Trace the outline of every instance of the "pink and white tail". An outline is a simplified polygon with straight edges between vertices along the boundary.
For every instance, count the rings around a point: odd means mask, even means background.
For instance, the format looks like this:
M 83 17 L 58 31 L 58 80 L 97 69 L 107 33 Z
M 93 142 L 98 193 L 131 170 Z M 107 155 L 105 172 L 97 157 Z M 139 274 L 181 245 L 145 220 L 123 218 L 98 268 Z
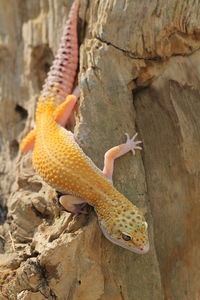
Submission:
M 78 48 L 77 25 L 78 12 L 79 4 L 79 0 L 75 0 L 70 10 L 69 16 L 64 28 L 64 29 L 60 44 L 56 55 L 47 77 L 43 86 L 42 95 L 45 98 L 54 95 L 58 98 L 58 104 L 62 102 L 66 99 L 66 96 L 72 92 L 73 87 L 77 69 L 78 61 Z

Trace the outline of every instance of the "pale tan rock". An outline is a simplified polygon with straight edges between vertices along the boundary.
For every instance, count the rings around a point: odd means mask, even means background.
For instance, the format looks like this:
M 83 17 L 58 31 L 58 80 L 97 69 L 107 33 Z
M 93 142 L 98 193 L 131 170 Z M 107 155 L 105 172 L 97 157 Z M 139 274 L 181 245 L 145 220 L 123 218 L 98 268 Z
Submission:
M 17 298 L 17 300 L 45 300 L 46 298 L 39 292 L 21 291 L 23 292 L 18 293 Z
M 31 166 L 31 154 L 22 156 L 17 153 L 20 139 L 33 126 L 36 101 L 54 55 L 72 1 L 60 0 L 14 1 L 0 0 L 0 185 L 2 204 L 8 203 L 8 215 L 0 230 L 0 300 L 8 299 L 37 300 L 47 299 L 100 300 L 200 300 L 199 270 L 200 266 L 200 207 L 199 203 L 200 185 L 199 175 L 200 123 L 200 40 L 199 1 L 173 0 L 145 1 L 81 0 L 79 32 L 81 45 L 79 82 L 81 89 L 81 98 L 77 110 L 75 132 L 77 140 L 89 157 L 102 169 L 104 152 L 114 145 L 125 141 L 125 131 L 131 135 L 138 131 L 143 143 L 143 150 L 134 157 L 130 153 L 116 161 L 114 185 L 134 203 L 145 211 L 149 226 L 151 248 L 148 254 L 141 256 L 116 246 L 105 239 L 99 227 L 95 213 L 90 209 L 87 215 L 74 216 L 64 211 L 58 203 L 56 192 L 39 178 Z M 1 217 L 5 218 L 5 211 L 2 207 Z

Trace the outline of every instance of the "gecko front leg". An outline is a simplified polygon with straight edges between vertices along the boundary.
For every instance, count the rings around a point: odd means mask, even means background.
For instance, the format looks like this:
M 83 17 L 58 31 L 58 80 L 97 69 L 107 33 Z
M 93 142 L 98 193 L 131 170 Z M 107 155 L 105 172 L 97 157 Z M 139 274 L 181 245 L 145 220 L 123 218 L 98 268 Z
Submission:
M 140 150 L 143 149 L 139 146 L 137 146 L 143 142 L 141 141 L 135 141 L 136 136 L 137 138 L 137 132 L 131 139 L 127 133 L 126 132 L 127 139 L 126 143 L 116 146 L 108 150 L 105 154 L 104 159 L 104 164 L 103 173 L 111 182 L 114 168 L 114 160 L 125 154 L 130 151 L 135 155 L 135 151 L 136 149 Z
M 135 141 L 136 136 L 137 138 L 137 133 L 130 139 L 129 135 L 126 132 L 127 139 L 126 143 L 116 146 L 110 149 L 105 153 L 104 160 L 104 165 L 103 172 L 104 176 L 106 176 L 108 180 L 112 181 L 112 177 L 114 168 L 114 160 L 125 154 L 130 151 L 132 151 L 134 155 L 136 149 L 141 150 L 142 148 L 138 145 L 143 142 L 139 141 Z M 76 214 L 79 213 L 85 213 L 83 209 L 83 208 L 87 202 L 86 200 L 70 195 L 64 195 L 59 198 L 59 200 L 61 204 L 66 210 Z

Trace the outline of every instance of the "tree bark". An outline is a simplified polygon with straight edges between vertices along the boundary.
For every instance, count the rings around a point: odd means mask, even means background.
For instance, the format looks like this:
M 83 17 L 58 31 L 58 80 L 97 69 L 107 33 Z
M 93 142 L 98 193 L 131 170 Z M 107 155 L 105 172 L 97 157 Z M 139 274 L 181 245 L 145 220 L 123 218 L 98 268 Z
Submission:
M 200 45 L 200 1 L 172 0 L 133 1 L 123 0 L 82 0 L 79 12 L 80 65 L 79 82 L 81 97 L 76 113 L 75 136 L 86 154 L 102 169 L 104 152 L 125 140 L 124 132 L 132 135 L 137 131 L 143 142 L 143 150 L 134 157 L 130 153 L 116 161 L 114 186 L 136 205 L 145 210 L 149 228 L 151 248 L 148 254 L 140 256 L 114 245 L 105 239 L 99 227 L 95 213 L 91 209 L 88 215 L 72 216 L 59 205 L 56 192 L 41 180 L 32 167 L 30 153 L 22 157 L 18 151 L 20 140 L 33 125 L 36 101 L 57 47 L 72 1 L 66 0 L 28 0 L 0 0 L 0 82 L 1 86 L 0 133 L 1 218 L 0 239 L 0 299 L 39 300 L 43 299 L 104 300 L 200 300 L 200 233 L 200 205 L 199 201 L 200 187 Z

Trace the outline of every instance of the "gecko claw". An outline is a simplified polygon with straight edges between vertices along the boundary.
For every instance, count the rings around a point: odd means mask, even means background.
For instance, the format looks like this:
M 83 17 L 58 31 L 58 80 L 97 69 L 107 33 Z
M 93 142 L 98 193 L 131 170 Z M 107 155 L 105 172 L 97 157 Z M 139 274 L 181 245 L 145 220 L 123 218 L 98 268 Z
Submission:
M 135 155 L 135 151 L 136 149 L 138 150 L 142 150 L 142 147 L 137 145 L 142 143 L 142 141 L 135 141 L 136 136 L 137 138 L 138 133 L 137 133 L 131 138 L 130 138 L 128 133 L 125 133 L 126 137 L 127 137 L 126 144 L 127 147 L 129 151 L 132 151 L 133 155 Z

